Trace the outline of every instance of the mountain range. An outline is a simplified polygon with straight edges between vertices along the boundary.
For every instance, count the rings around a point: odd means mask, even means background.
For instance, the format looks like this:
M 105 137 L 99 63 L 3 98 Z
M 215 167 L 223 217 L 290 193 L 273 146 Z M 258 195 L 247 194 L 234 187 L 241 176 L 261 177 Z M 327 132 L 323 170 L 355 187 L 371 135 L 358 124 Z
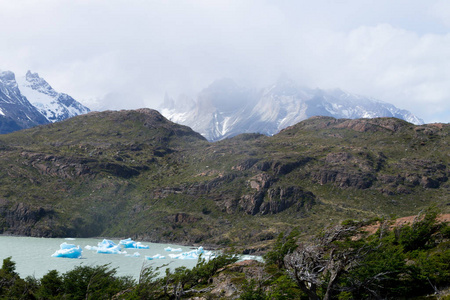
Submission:
M 43 124 L 51 123 L 63 120 L 77 115 L 89 112 L 89 109 L 78 102 L 69 95 L 55 91 L 47 82 L 36 73 L 28 71 L 25 76 L 20 77 L 16 77 L 14 73 L 10 71 L 0 71 L 0 133 L 6 133 Z
M 160 110 L 171 121 L 188 126 L 201 134 L 211 142 L 235 136 L 242 133 L 259 133 L 270 136 L 287 127 L 313 116 L 329 116 L 337 118 L 359 118 L 396 117 L 414 124 L 423 124 L 423 120 L 406 111 L 389 104 L 374 99 L 345 92 L 339 89 L 329 90 L 303 88 L 287 78 L 281 78 L 273 85 L 264 89 L 257 90 L 240 86 L 230 79 L 217 80 L 199 93 L 196 100 L 181 95 L 176 101 L 166 95 Z M 6 133 L 43 124 L 61 121 L 71 117 L 91 111 L 67 94 L 57 92 L 42 78 L 36 73 L 29 71 L 23 76 L 16 77 L 12 71 L 2 71 L 0 75 L 0 133 Z
M 393 117 L 405 120 L 414 124 L 424 124 L 422 120 L 408 111 L 398 108 L 393 105 L 374 99 L 345 92 L 339 89 L 329 90 L 303 88 L 287 78 L 283 78 L 271 86 L 260 90 L 256 90 L 240 86 L 230 79 L 218 80 L 199 93 L 196 100 L 183 96 L 175 100 L 166 96 L 160 110 L 164 116 L 173 121 L 190 127 L 201 134 L 210 141 L 215 141 L 235 136 L 241 133 L 260 133 L 271 136 L 285 128 L 313 116 L 328 116 L 338 118 L 348 118 L 353 119 L 360 118 Z

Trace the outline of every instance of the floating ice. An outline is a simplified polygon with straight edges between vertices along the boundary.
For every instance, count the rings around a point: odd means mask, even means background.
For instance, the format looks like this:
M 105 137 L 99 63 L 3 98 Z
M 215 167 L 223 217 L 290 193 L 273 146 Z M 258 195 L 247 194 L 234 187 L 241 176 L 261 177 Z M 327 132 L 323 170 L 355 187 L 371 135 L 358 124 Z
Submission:
M 97 252 L 97 253 L 106 254 L 123 254 L 123 251 L 122 253 L 120 245 L 114 245 L 116 246 L 108 247 L 98 247 Z
M 125 247 L 123 248 L 130 248 L 145 249 L 149 249 L 149 247 L 150 246 L 141 244 L 141 242 L 136 242 L 131 239 L 131 238 L 127 238 L 129 239 L 122 240 L 118 243 L 123 246 Z
M 53 255 L 52 253 L 52 257 L 71 258 L 80 258 L 82 254 L 82 250 L 80 246 L 76 246 L 72 244 L 68 244 L 65 242 L 60 245 L 60 250 L 57 250 Z
M 62 242 L 64 243 L 60 244 L 60 249 L 70 249 L 75 248 L 77 247 L 73 244 L 67 244 L 66 242 Z
M 98 243 L 98 247 L 101 248 L 111 248 L 117 246 L 117 244 L 110 240 L 105 239 L 104 238 L 102 242 Z
M 243 255 L 239 256 L 239 261 L 252 260 L 261 261 L 259 262 L 264 262 L 263 258 L 261 256 L 249 255 Z
M 183 250 L 180 248 L 174 248 L 168 247 L 163 249 L 166 251 L 171 252 L 180 252 Z
M 169 254 L 169 258 L 170 257 L 173 259 L 197 259 L 201 256 L 200 255 L 206 259 L 210 259 L 215 254 L 210 251 L 206 251 L 206 253 L 201 245 L 199 248 L 192 250 L 188 252 L 184 252 L 179 254 Z
M 140 257 L 141 256 L 139 252 L 136 252 L 131 255 L 132 254 L 127 254 L 124 256 L 129 257 Z
M 153 256 L 146 256 L 144 257 L 148 260 L 159 259 L 165 259 L 166 257 L 159 254 L 157 254 Z
M 140 249 L 149 249 L 149 245 L 144 245 L 140 243 L 142 242 L 138 242 L 137 241 L 136 246 L 135 248 Z
M 126 252 L 125 251 L 121 251 L 121 246 L 116 244 L 113 241 L 105 239 L 103 241 L 98 243 L 98 246 L 88 246 L 90 245 L 85 246 L 85 249 L 89 250 L 93 250 L 101 254 L 126 254 Z

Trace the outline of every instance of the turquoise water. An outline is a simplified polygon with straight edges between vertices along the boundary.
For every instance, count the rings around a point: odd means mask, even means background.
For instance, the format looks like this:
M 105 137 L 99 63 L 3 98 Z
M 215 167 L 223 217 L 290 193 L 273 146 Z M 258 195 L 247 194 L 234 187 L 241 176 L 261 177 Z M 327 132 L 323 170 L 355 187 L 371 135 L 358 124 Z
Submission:
M 58 239 L 6 236 L 0 236 L 0 264 L 7 257 L 11 256 L 16 265 L 16 270 L 22 278 L 29 276 L 34 276 L 39 279 L 49 271 L 55 269 L 62 273 L 72 269 L 76 266 L 81 265 L 86 265 L 91 266 L 108 264 L 112 267 L 117 269 L 117 274 L 122 276 L 129 275 L 137 279 L 143 266 L 148 265 L 155 267 L 161 266 L 164 264 L 169 264 L 169 268 L 174 269 L 177 267 L 184 266 L 191 268 L 196 265 L 197 260 L 184 260 L 172 259 L 168 256 L 171 252 L 167 252 L 163 249 L 167 247 L 177 248 L 181 248 L 184 253 L 194 248 L 170 244 L 159 244 L 142 242 L 145 245 L 149 245 L 151 249 L 124 249 L 129 254 L 136 252 L 140 253 L 141 257 L 127 257 L 122 254 L 98 254 L 94 251 L 91 251 L 84 248 L 86 245 L 95 246 L 103 239 L 83 239 L 67 240 L 62 238 Z M 80 245 L 83 249 L 82 258 L 80 259 L 56 258 L 51 256 L 55 251 L 60 249 L 60 244 L 64 242 L 71 244 Z M 151 256 L 158 254 L 166 256 L 166 259 L 151 260 L 146 260 L 144 256 Z M 115 243 L 119 244 L 119 240 L 112 239 Z M 181 252 L 174 252 L 173 253 L 177 254 Z M 163 270 L 160 274 L 164 274 Z

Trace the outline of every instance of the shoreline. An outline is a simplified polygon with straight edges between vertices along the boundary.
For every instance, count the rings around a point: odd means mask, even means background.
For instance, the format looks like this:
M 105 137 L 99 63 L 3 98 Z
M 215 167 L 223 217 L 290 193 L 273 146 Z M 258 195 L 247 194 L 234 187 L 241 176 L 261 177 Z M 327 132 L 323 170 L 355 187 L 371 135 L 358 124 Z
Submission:
M 96 239 L 101 240 L 105 239 L 112 240 L 123 240 L 129 237 L 104 237 L 100 236 L 88 237 L 49 237 L 39 236 L 21 235 L 13 234 L 6 232 L 2 232 L 4 233 L 0 233 L 0 237 L 4 236 L 7 237 L 27 237 L 34 238 L 57 239 Z M 188 247 L 193 248 L 197 248 L 201 246 L 206 250 L 218 250 L 222 248 L 217 245 L 207 244 L 192 244 L 172 242 L 164 241 L 166 242 L 159 242 L 144 240 L 140 240 L 131 238 L 134 240 L 132 241 L 140 242 L 158 244 L 168 244 L 172 245 Z

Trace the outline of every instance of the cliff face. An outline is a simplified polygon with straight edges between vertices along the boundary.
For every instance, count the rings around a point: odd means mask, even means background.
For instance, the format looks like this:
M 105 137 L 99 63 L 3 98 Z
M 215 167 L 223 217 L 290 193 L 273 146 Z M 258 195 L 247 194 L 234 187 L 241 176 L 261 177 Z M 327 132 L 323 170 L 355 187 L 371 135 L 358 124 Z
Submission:
M 0 218 L 2 221 L 0 228 L 0 234 L 10 234 L 32 236 L 54 237 L 65 233 L 62 232 L 58 232 L 56 228 L 52 228 L 52 219 L 55 213 L 54 210 L 38 206 L 34 207 L 22 202 L 17 203 L 13 203 L 4 199 L 0 199 Z
M 159 242 L 198 243 L 220 245 L 246 245 L 248 252 L 263 248 L 282 231 L 296 226 L 306 234 L 328 224 L 351 218 L 361 219 L 394 214 L 411 215 L 433 203 L 448 210 L 449 160 L 450 125 L 445 124 L 413 125 L 404 121 L 389 118 L 352 120 L 338 120 L 329 117 L 313 118 L 290 127 L 272 137 L 253 134 L 246 134 L 212 144 L 189 128 L 171 122 L 152 110 L 91 113 L 58 123 L 0 136 L 0 230 L 5 233 L 39 236 L 110 236 L 139 238 Z

